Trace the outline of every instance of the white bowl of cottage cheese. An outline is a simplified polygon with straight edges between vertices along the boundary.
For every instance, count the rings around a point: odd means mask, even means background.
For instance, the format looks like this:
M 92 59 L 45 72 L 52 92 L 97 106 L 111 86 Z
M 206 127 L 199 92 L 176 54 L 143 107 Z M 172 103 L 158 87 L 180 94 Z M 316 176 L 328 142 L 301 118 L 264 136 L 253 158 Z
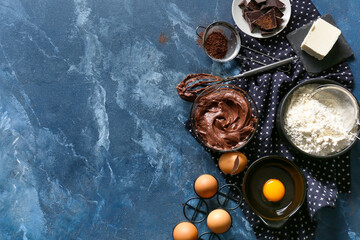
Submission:
M 277 117 L 277 126 L 282 136 L 290 143 L 291 147 L 308 156 L 319 158 L 331 158 L 342 154 L 349 150 L 355 143 L 359 132 L 359 105 L 354 95 L 340 84 L 334 81 L 325 79 L 315 79 L 303 82 L 295 87 L 284 97 L 279 106 Z

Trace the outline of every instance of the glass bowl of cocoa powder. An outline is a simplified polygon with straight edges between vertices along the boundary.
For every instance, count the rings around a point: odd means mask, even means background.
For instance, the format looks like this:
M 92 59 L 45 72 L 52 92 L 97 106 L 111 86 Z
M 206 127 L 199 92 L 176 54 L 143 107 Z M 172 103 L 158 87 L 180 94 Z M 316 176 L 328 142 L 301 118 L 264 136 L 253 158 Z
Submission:
M 226 22 L 222 21 L 218 21 L 211 24 L 207 27 L 199 26 L 197 27 L 196 32 L 200 39 L 200 43 L 206 54 L 213 60 L 217 62 L 222 62 L 222 63 L 230 61 L 235 58 L 238 54 L 241 46 L 241 41 L 239 33 L 235 29 L 232 25 Z M 204 32 L 198 33 L 199 29 L 204 29 Z

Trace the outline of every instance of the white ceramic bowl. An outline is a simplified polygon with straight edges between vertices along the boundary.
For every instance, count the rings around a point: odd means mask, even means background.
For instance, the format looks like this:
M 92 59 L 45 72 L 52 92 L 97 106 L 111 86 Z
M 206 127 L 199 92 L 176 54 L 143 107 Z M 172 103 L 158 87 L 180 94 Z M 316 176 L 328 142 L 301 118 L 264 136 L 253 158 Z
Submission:
M 256 38 L 268 38 L 276 35 L 282 31 L 285 28 L 289 21 L 291 16 L 291 4 L 289 0 L 281 0 L 285 5 L 285 9 L 283 12 L 284 16 L 281 18 L 284 20 L 280 28 L 275 32 L 271 34 L 263 35 L 261 34 L 259 29 L 255 29 L 254 32 L 251 32 L 249 25 L 243 16 L 241 8 L 238 6 L 242 0 L 233 0 L 232 7 L 232 14 L 234 21 L 241 31 L 250 36 Z M 248 3 L 251 0 L 247 0 Z

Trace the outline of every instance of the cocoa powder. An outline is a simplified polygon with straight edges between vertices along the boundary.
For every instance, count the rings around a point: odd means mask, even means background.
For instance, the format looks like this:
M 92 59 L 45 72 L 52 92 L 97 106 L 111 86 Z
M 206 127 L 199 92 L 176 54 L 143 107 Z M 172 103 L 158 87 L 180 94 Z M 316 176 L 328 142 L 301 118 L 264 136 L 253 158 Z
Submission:
M 221 59 L 225 57 L 228 50 L 227 43 L 227 39 L 225 35 L 223 33 L 219 32 L 213 32 L 207 36 L 205 40 L 205 47 L 208 54 L 214 58 L 219 59 Z
M 161 33 L 158 39 L 158 42 L 162 44 L 164 44 L 168 41 L 167 40 L 164 33 Z

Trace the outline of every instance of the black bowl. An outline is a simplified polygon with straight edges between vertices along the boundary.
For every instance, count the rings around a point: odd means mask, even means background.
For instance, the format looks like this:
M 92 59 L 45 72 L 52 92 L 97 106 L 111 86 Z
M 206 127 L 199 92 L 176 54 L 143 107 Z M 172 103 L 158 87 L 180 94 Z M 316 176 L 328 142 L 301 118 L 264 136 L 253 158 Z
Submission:
M 278 156 L 265 156 L 255 161 L 247 170 L 244 177 L 242 186 L 244 198 L 250 207 L 264 222 L 268 226 L 274 228 L 281 228 L 291 216 L 296 213 L 303 203 L 306 195 L 306 184 L 304 175 L 295 163 L 285 158 Z M 285 185 L 285 195 L 279 202 L 271 202 L 267 200 L 263 194 L 263 185 L 270 179 L 278 179 Z
M 299 88 L 305 85 L 310 84 L 333 84 L 338 85 L 343 87 L 343 85 L 333 80 L 325 79 L 312 79 L 303 82 L 297 85 L 290 90 L 283 98 L 280 103 L 278 107 L 276 118 L 276 127 L 279 133 L 279 135 L 285 142 L 288 147 L 296 154 L 310 158 L 315 159 L 327 159 L 339 156 L 345 153 L 350 150 L 353 145 L 355 144 L 357 139 L 355 137 L 351 144 L 342 150 L 338 152 L 334 153 L 330 155 L 322 156 L 311 154 L 304 151 L 295 145 L 291 140 L 290 136 L 286 132 L 284 125 L 285 125 L 284 120 L 284 114 L 289 105 L 288 99 L 290 99 L 293 93 Z M 360 131 L 360 128 L 359 128 L 356 135 L 359 135 Z

